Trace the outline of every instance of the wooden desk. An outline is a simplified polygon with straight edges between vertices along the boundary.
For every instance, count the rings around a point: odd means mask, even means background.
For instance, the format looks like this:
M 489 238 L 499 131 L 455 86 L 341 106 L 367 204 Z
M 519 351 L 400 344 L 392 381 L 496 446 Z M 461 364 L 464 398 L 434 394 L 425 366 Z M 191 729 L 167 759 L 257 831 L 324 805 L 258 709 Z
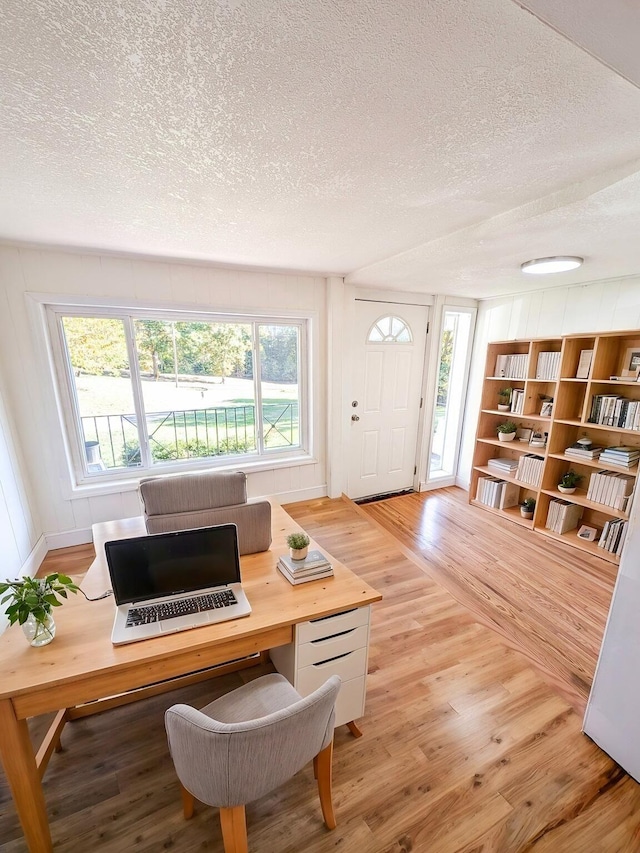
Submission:
M 115 606 L 112 598 L 89 602 L 79 593 L 55 611 L 56 638 L 49 646 L 30 648 L 18 626 L 12 626 L 0 638 L 0 754 L 29 849 L 33 853 L 50 853 L 52 847 L 40 772 L 26 722 L 28 717 L 72 707 L 196 671 L 240 657 L 292 642 L 294 624 L 378 601 L 382 596 L 333 557 L 334 577 L 292 587 L 275 569 L 279 554 L 287 552 L 286 535 L 300 528 L 279 505 L 272 501 L 273 542 L 270 551 L 241 557 L 243 583 L 253 610 L 249 617 L 116 647 L 110 641 Z M 108 540 L 145 534 L 142 517 L 94 525 L 95 559 L 81 587 L 91 598 L 111 588 L 102 544 Z

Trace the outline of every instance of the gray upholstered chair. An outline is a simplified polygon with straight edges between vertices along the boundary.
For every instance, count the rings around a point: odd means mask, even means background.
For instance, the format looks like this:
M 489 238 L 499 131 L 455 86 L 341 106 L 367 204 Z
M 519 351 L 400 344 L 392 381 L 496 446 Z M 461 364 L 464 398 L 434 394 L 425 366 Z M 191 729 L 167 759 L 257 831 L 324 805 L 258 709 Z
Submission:
M 144 509 L 145 524 L 149 533 L 161 533 L 233 522 L 237 525 L 238 531 L 239 550 L 241 555 L 267 550 L 271 543 L 271 504 L 267 501 L 247 502 L 246 487 L 246 475 L 242 472 L 207 471 L 194 474 L 145 478 L 140 481 L 140 493 Z
M 331 778 L 335 703 L 341 680 L 335 674 L 309 696 L 303 699 L 282 675 L 270 674 L 252 681 L 212 702 L 200 711 L 180 703 L 166 710 L 165 719 L 170 751 L 181 784 L 185 819 L 192 817 L 195 798 L 206 804 L 219 807 L 225 853 L 247 853 L 245 804 L 265 795 L 287 780 L 313 759 L 324 822 L 330 830 L 336 825 L 332 801 Z

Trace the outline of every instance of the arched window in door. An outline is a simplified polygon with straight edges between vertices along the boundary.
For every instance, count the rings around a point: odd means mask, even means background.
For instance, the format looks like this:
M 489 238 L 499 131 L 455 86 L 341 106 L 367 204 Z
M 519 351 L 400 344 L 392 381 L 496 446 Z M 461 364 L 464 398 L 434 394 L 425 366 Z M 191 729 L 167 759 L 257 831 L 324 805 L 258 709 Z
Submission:
M 367 343 L 411 343 L 413 339 L 411 331 L 409 327 L 404 320 L 396 316 L 388 315 L 379 319 L 374 323 L 369 331 Z

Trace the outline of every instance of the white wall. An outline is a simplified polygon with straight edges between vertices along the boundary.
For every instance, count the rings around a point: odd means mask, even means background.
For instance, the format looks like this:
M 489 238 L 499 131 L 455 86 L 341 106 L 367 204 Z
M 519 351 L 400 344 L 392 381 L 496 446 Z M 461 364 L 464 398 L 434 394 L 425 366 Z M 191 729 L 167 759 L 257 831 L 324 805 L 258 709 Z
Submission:
M 479 306 L 465 417 L 459 476 L 459 484 L 467 489 L 470 481 L 473 447 L 480 403 L 487 345 L 490 341 L 540 337 L 556 337 L 567 334 L 640 329 L 640 276 L 589 284 L 547 289 L 521 295 L 481 301 Z
M 314 361 L 318 366 L 313 378 L 314 425 L 314 462 L 249 473 L 248 490 L 251 497 L 275 493 L 287 500 L 297 500 L 326 494 L 326 422 L 322 413 L 326 411 L 326 280 L 320 277 L 251 272 L 215 268 L 211 266 L 7 246 L 0 246 L 0 285 L 4 297 L 0 317 L 0 355 L 5 383 L 5 405 L 15 423 L 17 451 L 24 459 L 24 477 L 35 485 L 28 507 L 33 505 L 40 520 L 27 538 L 31 544 L 40 531 L 46 535 L 49 548 L 89 541 L 92 523 L 140 514 L 136 482 L 122 483 L 107 489 L 73 487 L 58 415 L 55 387 L 51 380 L 40 308 L 28 293 L 116 299 L 124 303 L 238 312 L 249 309 L 255 312 L 301 311 L 313 315 Z

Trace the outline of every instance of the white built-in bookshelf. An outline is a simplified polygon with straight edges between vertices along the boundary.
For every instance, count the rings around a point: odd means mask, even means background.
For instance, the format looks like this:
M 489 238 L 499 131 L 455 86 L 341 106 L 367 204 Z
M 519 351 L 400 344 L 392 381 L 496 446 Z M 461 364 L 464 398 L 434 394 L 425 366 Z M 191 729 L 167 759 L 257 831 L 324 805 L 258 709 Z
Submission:
M 470 491 L 470 503 L 537 532 L 618 564 L 637 481 L 640 442 L 640 331 L 627 332 L 583 334 L 547 339 L 501 341 L 489 344 L 475 446 Z M 557 487 L 563 475 L 570 469 L 583 477 L 573 494 L 562 493 Z M 519 428 L 515 441 L 499 441 L 496 427 L 510 419 Z M 537 500 L 533 520 L 521 516 L 520 505 L 526 497 Z M 498 411 L 499 391 L 511 388 L 511 411 Z M 591 440 L 591 446 L 577 445 L 580 440 Z M 631 448 L 626 452 L 606 449 L 621 447 Z

